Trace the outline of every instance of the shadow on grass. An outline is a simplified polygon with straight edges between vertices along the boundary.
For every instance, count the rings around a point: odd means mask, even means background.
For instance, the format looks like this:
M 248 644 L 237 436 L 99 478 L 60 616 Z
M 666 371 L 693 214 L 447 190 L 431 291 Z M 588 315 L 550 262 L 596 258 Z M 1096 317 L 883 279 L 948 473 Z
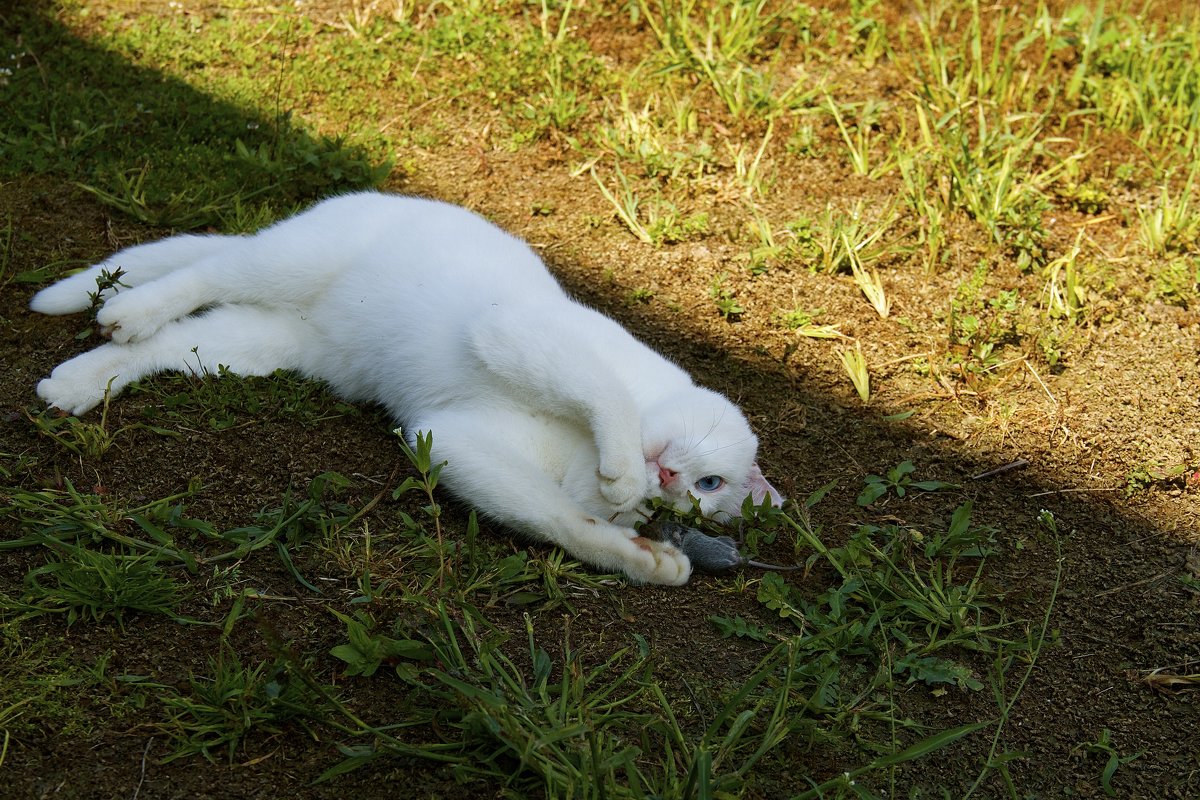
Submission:
M 376 185 L 390 172 L 390 166 L 361 147 L 337 138 L 309 135 L 281 109 L 272 114 L 217 99 L 177 79 L 130 63 L 119 54 L 81 38 L 55 19 L 55 3 L 38 0 L 0 14 L 0 154 L 0 179 L 32 173 L 51 175 L 77 183 L 105 203 L 144 223 L 179 229 L 194 229 L 216 224 L 243 229 L 267 218 L 267 208 L 279 214 L 307 201 L 339 191 Z

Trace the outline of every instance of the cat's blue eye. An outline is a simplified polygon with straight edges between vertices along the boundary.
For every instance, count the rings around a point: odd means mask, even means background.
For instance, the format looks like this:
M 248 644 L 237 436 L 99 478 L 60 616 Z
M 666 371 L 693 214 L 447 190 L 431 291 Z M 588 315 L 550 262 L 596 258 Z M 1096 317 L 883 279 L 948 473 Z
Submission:
M 701 478 L 695 483 L 696 488 L 703 492 L 710 493 L 720 489 L 725 483 L 724 479 L 719 476 L 713 475 Z

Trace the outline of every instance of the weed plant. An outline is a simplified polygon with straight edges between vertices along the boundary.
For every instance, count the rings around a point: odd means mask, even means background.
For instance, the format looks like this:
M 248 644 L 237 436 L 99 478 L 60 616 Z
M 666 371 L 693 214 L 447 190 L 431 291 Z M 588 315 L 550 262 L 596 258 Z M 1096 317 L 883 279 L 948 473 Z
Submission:
M 21 611 L 23 617 L 39 614 L 65 613 L 68 626 L 79 619 L 100 621 L 110 616 L 123 626 L 124 614 L 130 612 L 160 613 L 179 619 L 174 609 L 183 599 L 183 587 L 159 565 L 154 556 L 99 552 L 80 547 L 66 549 L 64 554 L 50 556 L 47 564 L 29 571 L 25 577 L 25 591 L 19 604 L 0 601 L 0 609 Z
M 210 659 L 208 674 L 191 676 L 185 691 L 163 693 L 162 700 L 166 717 L 159 727 L 169 736 L 174 745 L 173 751 L 165 757 L 166 762 L 197 754 L 211 760 L 223 754 L 232 765 L 245 738 L 252 733 L 280 732 L 284 726 L 293 723 L 303 726 L 310 720 L 319 719 L 322 713 L 321 698 L 302 680 L 296 679 L 286 664 L 262 662 L 253 666 L 246 665 L 233 650 L 225 649 L 216 658 Z

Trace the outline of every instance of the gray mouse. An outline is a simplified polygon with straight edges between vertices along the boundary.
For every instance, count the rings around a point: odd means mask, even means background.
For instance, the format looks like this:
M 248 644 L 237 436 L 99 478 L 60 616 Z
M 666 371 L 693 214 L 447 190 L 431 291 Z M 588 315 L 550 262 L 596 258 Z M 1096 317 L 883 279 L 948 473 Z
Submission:
M 743 567 L 780 571 L 795 570 L 798 566 L 781 566 L 764 563 L 742 557 L 737 542 L 729 536 L 711 536 L 700 531 L 665 519 L 659 525 L 663 540 L 669 541 L 681 550 L 691 561 L 694 568 L 702 572 L 713 574 L 724 574 Z

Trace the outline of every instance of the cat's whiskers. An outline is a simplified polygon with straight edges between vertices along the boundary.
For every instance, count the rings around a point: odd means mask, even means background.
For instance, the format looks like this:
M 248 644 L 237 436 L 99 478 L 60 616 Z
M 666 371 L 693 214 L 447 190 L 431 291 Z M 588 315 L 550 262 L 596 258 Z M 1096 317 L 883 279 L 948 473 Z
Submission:
M 688 424 L 689 420 L 681 408 L 678 412 L 680 417 L 682 432 L 681 439 L 685 446 L 681 454 L 683 456 L 687 455 L 691 449 L 690 441 L 691 437 Z
M 699 457 L 706 457 L 725 449 L 736 447 L 754 439 L 753 435 L 738 440 L 709 450 L 699 454 Z
M 690 452 L 694 448 L 704 443 L 720 426 L 729 407 L 723 407 L 720 414 L 712 423 L 707 433 L 700 439 L 690 446 L 686 452 Z M 706 453 L 701 456 L 709 454 Z M 715 452 L 715 450 L 709 452 Z

